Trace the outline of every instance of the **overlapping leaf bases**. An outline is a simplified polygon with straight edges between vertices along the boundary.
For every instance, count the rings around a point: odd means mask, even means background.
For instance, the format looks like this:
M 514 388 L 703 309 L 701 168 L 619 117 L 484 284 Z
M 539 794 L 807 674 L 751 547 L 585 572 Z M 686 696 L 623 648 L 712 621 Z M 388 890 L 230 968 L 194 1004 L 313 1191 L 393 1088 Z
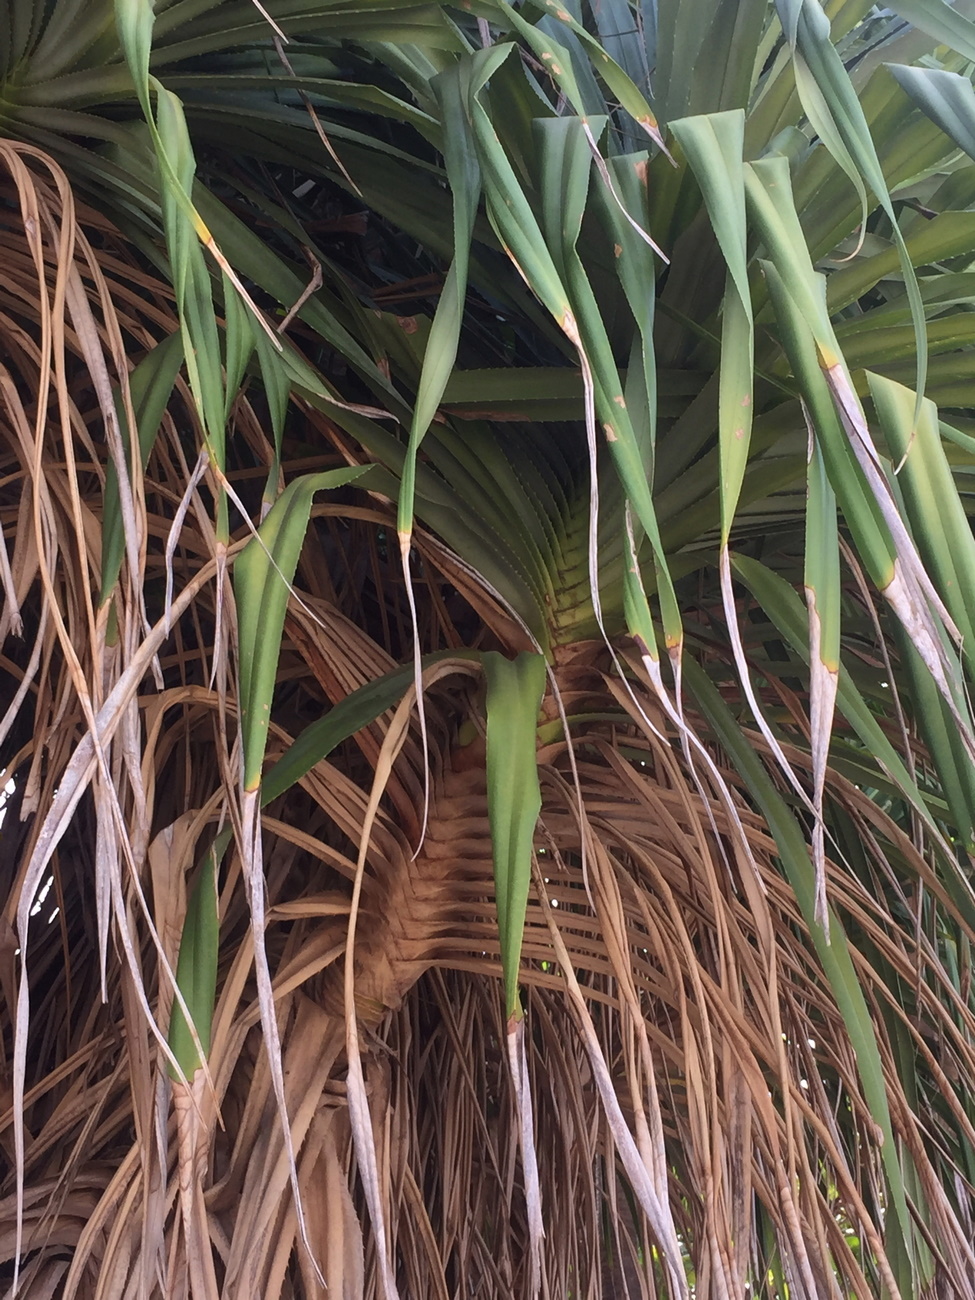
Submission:
M 975 1293 L 975 1079 L 972 717 L 975 218 L 975 33 L 965 4 L 802 0 L 480 0 L 455 5 L 353 0 L 6 0 L 0 9 L 0 570 L 2 831 L 0 1265 L 4 1290 L 39 1297 L 616 1297 L 953 1297 Z

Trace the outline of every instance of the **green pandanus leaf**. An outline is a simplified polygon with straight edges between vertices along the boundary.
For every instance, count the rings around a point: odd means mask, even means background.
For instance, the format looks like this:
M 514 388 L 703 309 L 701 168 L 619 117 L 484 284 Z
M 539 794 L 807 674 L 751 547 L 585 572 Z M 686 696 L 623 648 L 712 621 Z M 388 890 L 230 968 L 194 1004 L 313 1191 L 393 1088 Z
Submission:
M 207 853 L 188 903 L 182 931 L 176 975 L 177 985 L 190 1014 L 192 1026 L 188 1023 L 179 1000 L 174 1001 L 169 1033 L 169 1044 L 183 1077 L 191 1081 L 209 1054 L 215 998 L 219 944 L 219 924 L 217 910 L 217 866 L 229 839 L 229 832 L 220 846 L 214 845 Z M 181 1076 L 170 1062 L 169 1073 L 176 1080 Z
M 283 347 L 254 304 L 237 273 L 218 246 L 196 206 L 193 197 L 197 163 L 181 99 L 149 72 L 155 17 L 151 0 L 115 0 L 116 29 L 149 131 L 159 171 L 161 206 L 190 386 L 202 420 L 208 454 L 218 476 L 216 520 L 217 542 L 225 546 L 229 537 L 227 497 L 223 485 L 226 463 L 226 421 L 243 369 L 244 354 L 249 352 L 247 330 L 263 331 L 271 353 L 282 354 Z M 207 249 L 224 276 L 228 338 L 226 380 L 222 362 L 219 331 L 213 300 L 213 288 L 203 249 Z M 241 317 L 244 310 L 251 319 L 246 324 Z M 280 367 L 287 370 L 287 363 L 281 357 Z
M 901 634 L 898 639 L 916 724 L 925 745 L 929 762 L 937 773 L 939 782 L 950 811 L 950 818 L 959 839 L 970 851 L 975 839 L 975 769 L 967 755 L 958 727 L 919 655 L 906 635 Z
M 908 388 L 870 372 L 867 379 L 879 423 L 897 468 L 897 479 L 918 548 L 961 635 L 964 649 L 970 655 L 975 644 L 975 540 L 941 442 L 937 408 L 931 400 L 923 401 L 919 418 L 915 418 L 915 394 Z
M 489 813 L 507 1022 L 507 1049 L 517 1111 L 531 1246 L 533 1291 L 537 1293 L 541 1275 L 541 1244 L 544 1233 L 522 1010 L 519 993 L 519 972 L 529 889 L 532 871 L 534 832 L 542 803 L 536 757 L 536 737 L 538 716 L 546 680 L 546 662 L 543 655 L 525 652 L 512 661 L 494 651 L 484 654 L 487 724 L 486 759 Z
M 210 283 L 199 244 L 209 236 L 190 199 L 196 164 L 181 104 L 175 95 L 159 86 L 149 70 L 154 20 L 151 0 L 116 0 L 115 13 L 118 36 L 148 125 L 159 166 L 163 215 L 176 294 L 186 348 L 186 362 L 192 388 L 210 438 L 222 438 L 224 397 L 219 348 Z M 156 94 L 155 112 L 152 103 L 153 90 Z
M 480 170 L 470 131 L 465 101 L 469 92 L 472 66 L 464 63 L 451 69 L 432 83 L 441 105 L 445 127 L 444 151 L 448 179 L 453 202 L 454 256 L 436 310 L 425 350 L 399 498 L 397 529 L 403 546 L 408 553 L 413 526 L 417 453 L 421 443 L 436 413 L 455 365 L 466 298 L 471 247 L 481 188 Z M 497 62 L 497 56 L 480 55 L 482 61 Z
M 804 583 L 808 613 L 810 682 L 810 735 L 813 764 L 813 801 L 816 817 L 813 832 L 813 856 L 816 869 L 816 916 L 822 926 L 828 923 L 826 887 L 823 801 L 840 670 L 841 594 L 838 527 L 836 497 L 827 475 L 823 457 L 814 437 L 810 436 L 807 496 Z
M 926 384 L 928 353 L 924 310 L 916 273 L 905 241 L 864 111 L 840 54 L 832 44 L 829 21 L 819 0 L 777 0 L 777 8 L 792 50 L 797 89 L 809 121 L 838 165 L 846 172 L 862 201 L 862 224 L 865 229 L 869 206 L 866 186 L 872 190 L 890 222 L 907 293 L 916 338 L 917 410 Z
M 713 230 L 729 270 L 724 300 L 719 391 L 719 441 L 721 476 L 721 543 L 726 548 L 748 461 L 752 420 L 754 353 L 752 307 L 747 264 L 747 233 L 744 179 L 744 115 L 740 110 L 674 121 L 670 126 L 686 155 L 703 194 Z
M 568 12 L 568 8 L 555 0 L 541 0 L 534 7 L 541 10 L 571 31 L 590 54 L 594 70 L 604 82 L 613 100 L 617 101 L 661 148 L 663 144 L 656 119 L 644 97 L 630 78 L 590 33 Z M 506 0 L 499 0 L 499 7 L 515 29 L 531 47 L 575 110 L 581 114 L 586 111 L 572 71 L 571 61 L 564 47 L 527 22 Z
M 646 230 L 648 224 L 647 195 L 648 155 L 643 152 L 608 158 L 603 184 L 595 188 L 607 234 L 613 238 L 616 272 L 636 325 L 624 389 L 625 400 L 639 441 L 648 483 L 653 482 L 659 379 L 655 362 L 653 339 L 655 308 L 657 263 L 648 253 Z
M 362 480 L 370 468 L 359 466 L 304 476 L 292 482 L 278 498 L 258 533 L 238 556 L 233 569 L 238 618 L 239 682 L 243 790 L 256 791 L 260 784 L 287 605 L 315 494 Z
M 487 765 L 488 799 L 507 1016 L 517 1018 L 521 1016 L 518 988 L 521 950 L 531 872 L 533 837 L 542 802 L 536 763 L 536 729 L 546 676 L 545 657 L 525 651 L 512 661 L 493 651 L 484 655 L 484 668 L 487 685 Z

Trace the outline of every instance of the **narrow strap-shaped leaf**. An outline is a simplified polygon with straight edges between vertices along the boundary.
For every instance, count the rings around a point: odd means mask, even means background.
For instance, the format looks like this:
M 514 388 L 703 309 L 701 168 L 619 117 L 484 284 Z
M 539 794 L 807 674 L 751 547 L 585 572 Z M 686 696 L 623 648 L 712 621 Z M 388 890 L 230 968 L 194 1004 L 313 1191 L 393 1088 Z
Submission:
M 657 54 L 652 86 L 656 110 L 668 124 L 686 114 L 748 107 L 755 81 L 763 71 L 762 28 L 768 25 L 768 0 L 692 0 L 693 9 L 683 0 L 653 0 L 657 29 Z
M 460 64 L 443 73 L 432 84 L 441 107 L 444 130 L 444 154 L 453 207 L 454 255 L 436 310 L 425 350 L 399 497 L 397 527 L 402 544 L 408 547 L 413 525 L 417 450 L 439 406 L 455 363 L 465 305 L 471 246 L 481 190 L 480 170 L 470 127 L 468 99 L 472 80 L 498 64 L 506 55 L 487 50 L 475 56 L 471 64 Z
M 535 0 L 535 6 L 568 27 L 589 51 L 594 69 L 603 80 L 615 99 L 660 147 L 665 148 L 657 121 L 646 100 L 630 78 L 601 45 L 571 14 L 566 6 L 556 0 Z M 548 40 L 534 28 L 505 0 L 497 0 L 498 6 L 523 38 L 535 48 L 539 48 L 536 42 Z M 585 106 L 570 99 L 577 112 L 585 112 Z M 555 56 L 551 46 L 547 49 L 541 48 L 541 55 Z
M 218 860 L 215 847 L 208 851 L 188 903 L 182 932 L 175 980 L 190 1014 L 204 1060 L 209 1052 L 215 997 L 219 943 L 216 870 Z M 173 1004 L 169 1035 L 169 1044 L 183 1077 L 190 1081 L 202 1063 L 200 1052 L 178 999 Z M 170 1077 L 178 1079 L 181 1075 L 169 1064 Z
M 714 232 L 728 268 L 722 311 L 722 330 L 718 396 L 721 527 L 719 568 L 723 602 L 740 677 L 755 715 L 788 776 L 796 781 L 763 717 L 749 679 L 749 672 L 740 643 L 727 549 L 749 457 L 753 407 L 754 338 L 752 306 L 747 267 L 747 232 L 744 181 L 744 113 L 735 111 L 684 119 L 671 124 L 671 129 L 684 150 L 702 192 Z
M 236 559 L 233 570 L 238 619 L 240 721 L 243 756 L 243 789 L 256 790 L 260 783 L 282 635 L 291 586 L 308 525 L 314 494 L 361 480 L 370 467 L 360 466 L 307 475 L 294 481 L 281 494 L 259 530 Z
M 574 111 L 579 114 L 584 114 L 588 107 L 580 90 L 573 68 L 573 61 L 568 50 L 558 41 L 541 28 L 532 24 L 503 0 L 499 0 L 499 6 L 518 34 L 531 49 Z
M 490 216 L 504 247 L 533 292 L 563 329 L 567 318 L 572 319 L 571 307 L 550 253 L 541 235 L 536 218 L 481 101 L 481 95 L 493 65 L 482 64 L 478 78 L 472 79 L 469 105 Z M 511 55 L 518 47 L 512 45 L 497 45 L 493 50 L 498 61 Z
M 898 628 L 901 663 L 905 672 L 907 691 L 912 703 L 915 722 L 925 747 L 927 761 L 932 766 L 949 807 L 954 834 L 963 845 L 970 846 L 975 836 L 975 768 L 967 754 L 957 723 L 909 638 Z
M 648 154 L 642 153 L 618 155 L 606 162 L 611 192 L 607 185 L 597 186 L 595 192 L 607 229 L 612 235 L 617 276 L 634 318 L 638 333 L 634 340 L 623 393 L 641 451 L 648 482 L 652 483 L 656 431 L 658 378 L 653 345 L 657 267 L 654 258 L 648 255 L 646 242 L 635 228 L 645 229 L 647 222 L 647 192 Z
M 915 541 L 962 636 L 962 646 L 967 656 L 975 652 L 975 540 L 941 443 L 937 409 L 932 401 L 924 400 L 919 419 L 914 421 L 915 394 L 903 386 L 881 376 L 867 372 L 869 389 L 880 424 L 892 456 L 899 467 L 897 482 L 905 501 Z
M 705 201 L 712 227 L 743 305 L 751 304 L 747 264 L 747 239 L 743 152 L 745 117 L 739 110 L 725 112 L 678 119 L 670 123 L 670 129 L 683 149 Z
M 829 20 L 818 0 L 776 0 L 783 26 L 792 47 L 797 86 L 806 113 L 823 142 L 860 191 L 865 223 L 868 205 L 862 182 L 870 186 L 890 221 L 909 300 L 916 335 L 917 357 L 917 390 L 919 403 L 927 380 L 927 343 L 924 313 L 918 283 L 864 111 L 841 58 L 831 41 Z
M 152 112 L 151 91 L 154 80 L 149 71 L 154 15 L 151 0 L 115 0 L 115 19 L 120 41 L 148 125 L 160 167 L 162 204 L 175 288 L 185 343 L 185 356 L 191 389 L 200 408 L 208 437 L 215 442 L 212 451 L 222 469 L 223 462 L 219 445 L 223 431 L 224 391 L 219 362 L 220 355 L 210 285 L 198 240 L 208 235 L 190 199 L 195 163 L 181 104 L 173 93 L 157 87 L 157 113 Z
M 800 390 L 825 460 L 830 480 L 861 555 L 874 582 L 881 590 L 889 583 L 894 570 L 895 549 L 877 505 L 868 492 L 861 473 L 843 432 L 835 406 L 820 365 L 808 310 L 802 310 L 807 298 L 797 273 L 798 261 L 787 257 L 787 245 L 779 250 L 777 264 L 761 262 L 775 311 L 779 337 Z M 788 280 L 779 270 L 779 265 L 784 265 Z
M 249 309 L 257 327 L 264 330 L 278 351 L 281 346 L 250 298 L 239 277 L 220 249 L 196 208 L 192 197 L 195 161 L 181 101 L 150 74 L 150 58 L 155 17 L 151 0 L 115 0 L 115 20 L 121 46 L 148 126 L 159 169 L 162 210 L 185 349 L 185 359 L 190 386 L 201 415 L 210 456 L 220 474 L 225 470 L 224 444 L 226 415 L 232 396 L 226 392 L 210 278 L 202 251 L 206 247 L 222 270 L 225 279 Z M 224 544 L 228 538 L 226 495 L 220 490 L 217 501 L 217 538 Z M 156 112 L 151 103 L 155 91 Z
M 280 490 L 280 465 L 285 423 L 293 378 L 287 363 L 291 358 L 290 348 L 284 355 L 275 351 L 266 337 L 259 331 L 254 331 L 253 338 L 270 415 L 274 454 L 263 496 L 262 508 L 266 511 L 270 509 Z M 228 379 L 228 395 L 231 390 Z
M 223 292 L 225 323 L 224 337 L 225 349 L 226 393 L 224 416 L 225 423 L 229 417 L 232 406 L 255 346 L 255 336 L 251 319 L 228 279 L 223 276 Z
M 492 842 L 500 940 L 507 1016 L 521 1018 L 518 988 L 521 951 L 531 872 L 533 837 L 542 802 L 536 760 L 536 727 L 546 679 L 546 664 L 542 655 L 526 652 L 511 660 L 494 651 L 483 655 L 486 682 L 488 807 Z
M 211 283 L 198 230 L 186 211 L 187 195 L 192 187 L 196 166 L 187 126 L 180 101 L 170 92 L 160 89 L 157 96 L 157 116 L 154 133 L 158 152 L 165 163 L 162 167 L 162 206 L 181 326 L 184 334 L 185 358 L 191 388 L 202 417 L 210 454 L 221 471 L 225 468 L 225 386 L 220 360 L 221 353 Z
M 804 583 L 808 616 L 810 683 L 810 740 L 813 763 L 813 804 L 816 817 L 813 829 L 813 859 L 816 872 L 816 916 L 828 933 L 823 802 L 835 706 L 840 676 L 841 596 L 839 541 L 836 495 L 830 483 L 821 450 L 810 428 L 804 567 Z
M 975 62 L 975 24 L 958 9 L 943 0 L 896 0 L 892 7 L 896 13 L 940 44 L 946 45 L 970 61 Z
M 414 677 L 413 665 L 394 670 L 364 685 L 342 699 L 319 719 L 309 724 L 295 739 L 286 751 L 264 774 L 261 785 L 261 799 L 263 807 L 282 794 L 303 777 L 338 745 L 375 720 L 399 702 Z M 422 669 L 450 658 L 465 662 L 480 660 L 479 651 L 446 650 L 424 655 L 421 662 Z

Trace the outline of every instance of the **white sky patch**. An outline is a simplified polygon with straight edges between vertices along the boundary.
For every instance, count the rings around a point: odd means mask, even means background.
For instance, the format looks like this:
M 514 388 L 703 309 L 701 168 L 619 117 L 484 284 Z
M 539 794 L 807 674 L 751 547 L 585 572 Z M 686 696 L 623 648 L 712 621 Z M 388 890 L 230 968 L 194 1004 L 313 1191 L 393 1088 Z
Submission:
M 11 779 L 6 784 L 0 792 L 0 826 L 2 826 L 6 813 L 6 805 L 10 796 L 14 793 L 15 787 L 13 780 Z

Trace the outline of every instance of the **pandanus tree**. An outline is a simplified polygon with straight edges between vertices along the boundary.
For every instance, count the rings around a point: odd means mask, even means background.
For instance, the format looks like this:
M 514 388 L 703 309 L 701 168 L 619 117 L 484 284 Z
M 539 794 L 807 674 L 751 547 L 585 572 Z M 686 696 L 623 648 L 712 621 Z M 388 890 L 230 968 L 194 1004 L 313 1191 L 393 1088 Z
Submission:
M 0 367 L 4 813 L 2 1257 L 7 1287 L 32 1296 L 612 1296 L 969 1297 L 975 1287 L 975 1025 L 971 977 L 975 725 L 970 706 L 975 574 L 970 512 L 975 298 L 975 29 L 963 4 L 724 0 L 408 4 L 398 0 L 5 1 L 2 37 Z

